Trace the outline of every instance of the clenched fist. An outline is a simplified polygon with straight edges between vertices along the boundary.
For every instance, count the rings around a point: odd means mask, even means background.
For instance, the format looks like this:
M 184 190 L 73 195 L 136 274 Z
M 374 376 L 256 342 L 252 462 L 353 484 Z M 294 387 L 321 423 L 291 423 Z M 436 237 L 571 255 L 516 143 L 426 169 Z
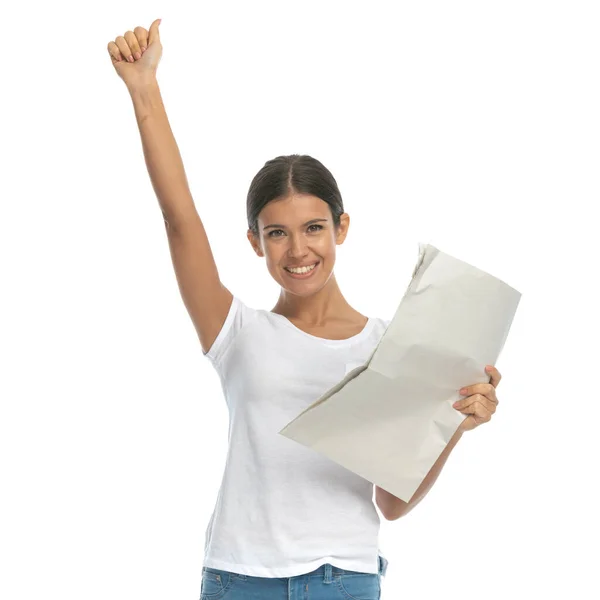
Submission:
M 157 19 L 150 26 L 149 31 L 142 27 L 137 27 L 133 31 L 127 31 L 123 36 L 119 36 L 109 43 L 107 48 L 116 71 L 128 87 L 156 78 L 156 72 L 162 53 L 162 47 L 159 34 L 159 26 L 162 19 Z

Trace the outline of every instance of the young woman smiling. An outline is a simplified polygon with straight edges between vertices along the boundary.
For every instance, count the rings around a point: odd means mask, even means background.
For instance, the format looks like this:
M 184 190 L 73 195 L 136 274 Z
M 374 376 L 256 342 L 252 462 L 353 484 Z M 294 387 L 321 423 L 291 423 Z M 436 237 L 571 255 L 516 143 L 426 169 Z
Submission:
M 230 416 L 229 448 L 221 486 L 206 533 L 201 600 L 286 600 L 290 598 L 379 600 L 387 562 L 378 549 L 379 517 L 373 501 L 373 484 L 311 450 L 277 434 L 280 429 L 358 365 L 367 361 L 390 321 L 362 315 L 346 301 L 334 276 L 336 247 L 345 241 L 350 223 L 335 178 L 321 162 L 308 155 L 279 156 L 266 162 L 251 182 L 247 197 L 248 240 L 282 290 L 272 310 L 251 308 L 221 282 L 207 236 L 189 190 L 181 158 L 167 118 L 155 74 L 162 52 L 159 31 L 160 20 L 155 20 L 148 31 L 140 26 L 107 44 L 114 67 L 131 93 L 149 174 L 163 214 L 172 259 L 181 295 L 198 335 L 203 353 L 221 376 Z M 376 486 L 376 503 L 387 520 L 397 519 L 413 507 Z M 431 486 L 459 435 L 450 443 L 415 496 L 417 503 Z

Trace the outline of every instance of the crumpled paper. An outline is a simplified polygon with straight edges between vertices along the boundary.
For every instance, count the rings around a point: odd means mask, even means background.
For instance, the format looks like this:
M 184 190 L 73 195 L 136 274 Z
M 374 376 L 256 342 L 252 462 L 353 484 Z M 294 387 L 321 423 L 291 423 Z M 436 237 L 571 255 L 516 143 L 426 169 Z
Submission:
M 464 386 L 491 381 L 484 369 L 487 364 L 495 365 L 504 346 L 522 294 L 488 273 L 441 251 L 429 244 L 419 243 L 419 257 L 408 288 L 382 338 L 366 363 L 353 369 L 338 383 L 281 429 L 280 434 L 320 453 L 406 502 L 410 500 L 466 416 L 451 406 L 462 397 L 458 391 Z

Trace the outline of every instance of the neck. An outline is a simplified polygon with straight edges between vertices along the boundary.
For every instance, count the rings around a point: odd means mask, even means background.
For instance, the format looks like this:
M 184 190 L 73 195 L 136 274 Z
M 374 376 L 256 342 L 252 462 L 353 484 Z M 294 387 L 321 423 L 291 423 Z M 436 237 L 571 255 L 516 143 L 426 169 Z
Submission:
M 271 312 L 311 325 L 318 326 L 331 320 L 346 316 L 351 317 L 359 314 L 348 304 L 341 291 L 333 273 L 327 283 L 318 291 L 307 296 L 300 296 L 282 288 L 277 303 Z

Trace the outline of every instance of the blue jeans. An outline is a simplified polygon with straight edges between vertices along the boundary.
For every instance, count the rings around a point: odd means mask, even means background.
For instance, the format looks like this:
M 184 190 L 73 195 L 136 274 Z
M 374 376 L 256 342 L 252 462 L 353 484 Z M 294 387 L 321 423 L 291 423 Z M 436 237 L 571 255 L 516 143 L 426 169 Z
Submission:
M 386 573 L 388 561 L 379 555 L 379 572 L 375 574 L 340 569 L 328 563 L 309 573 L 287 578 L 271 578 L 250 576 L 206 567 L 202 568 L 201 600 L 296 600 L 310 598 L 310 600 L 381 600 L 381 578 Z

